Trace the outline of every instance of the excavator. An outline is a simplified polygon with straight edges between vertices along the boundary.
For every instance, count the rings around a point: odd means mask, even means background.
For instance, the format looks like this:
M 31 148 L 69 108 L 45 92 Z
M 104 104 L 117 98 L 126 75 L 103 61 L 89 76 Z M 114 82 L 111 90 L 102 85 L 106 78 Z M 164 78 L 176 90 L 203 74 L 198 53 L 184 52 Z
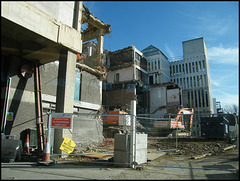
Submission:
M 191 133 L 191 129 L 192 125 L 194 110 L 193 108 L 180 108 L 182 109 L 178 110 L 176 114 L 166 114 L 163 119 L 159 117 L 159 120 L 154 120 L 153 123 L 153 130 L 158 130 L 159 134 L 162 136 L 166 136 L 171 133 L 172 133 L 177 130 L 176 129 L 189 133 Z M 126 119 L 129 117 L 117 116 L 116 117 L 116 114 L 120 115 L 125 115 L 129 113 L 122 111 L 109 111 L 108 114 L 110 114 L 109 116 L 103 116 L 103 125 L 104 135 L 105 133 L 107 137 L 113 137 L 116 132 L 122 131 L 122 128 L 118 126 L 123 124 L 123 122 L 127 124 L 126 125 L 130 126 L 130 120 Z M 188 115 L 190 116 L 187 120 L 186 116 Z M 110 117 L 111 114 L 115 114 L 115 115 L 111 116 Z M 184 120 L 183 117 L 183 115 L 184 116 Z
M 177 129 L 190 133 L 191 133 L 192 123 L 193 119 L 194 109 L 192 108 L 180 108 L 182 109 L 178 110 L 176 114 L 167 114 L 165 115 L 163 120 L 159 119 L 159 121 L 154 121 L 153 123 L 153 127 L 156 128 L 161 129 L 159 130 L 163 135 L 167 135 L 173 132 Z M 182 119 L 184 114 L 189 115 L 189 119 L 187 120 L 184 120 Z M 168 118 L 168 120 L 165 119 Z M 186 117 L 184 118 L 186 119 Z

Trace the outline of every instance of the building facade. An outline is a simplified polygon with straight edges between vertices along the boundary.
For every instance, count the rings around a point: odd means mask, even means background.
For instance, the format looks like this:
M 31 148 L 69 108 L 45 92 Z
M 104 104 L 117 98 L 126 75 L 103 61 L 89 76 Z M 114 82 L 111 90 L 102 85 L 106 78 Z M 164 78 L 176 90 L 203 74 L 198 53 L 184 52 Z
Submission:
M 148 81 L 149 86 L 150 85 L 155 84 L 159 84 L 166 83 L 170 81 L 170 75 L 169 62 L 167 57 L 157 48 L 151 45 L 149 46 L 143 50 L 142 51 L 142 52 L 144 56 L 147 60 Z
M 7 135 L 15 135 L 16 140 L 20 138 L 20 134 L 23 130 L 37 128 L 41 121 L 42 130 L 47 127 L 48 117 L 47 113 L 51 112 L 66 113 L 84 113 L 97 112 L 101 109 L 102 99 L 102 82 L 105 74 L 99 66 L 102 66 L 103 58 L 103 35 L 110 33 L 110 25 L 100 21 L 91 14 L 81 1 L 70 2 L 18 1 L 5 1 L 1 3 L 1 28 L 2 32 L 1 37 L 1 111 L 2 118 L 1 123 L 1 131 Z M 97 124 L 92 118 L 84 121 L 74 122 L 71 131 L 60 129 L 54 130 L 54 147 L 57 153 L 61 152 L 59 148 L 65 136 L 77 142 L 84 139 L 84 141 L 94 141 L 98 140 L 99 131 L 98 127 L 93 126 Z M 97 39 L 97 42 L 94 61 L 96 66 L 91 67 L 77 62 L 77 55 L 82 53 L 82 43 L 86 42 L 93 39 Z M 11 113 L 12 119 L 8 121 L 4 115 Z M 84 23 L 89 25 L 85 30 L 81 28 Z M 44 136 L 41 136 L 41 142 L 44 142 Z M 37 78 L 41 77 L 41 81 L 36 81 Z M 43 115 L 39 114 L 43 108 Z
M 103 85 L 103 104 L 107 110 L 120 109 L 128 112 L 130 110 L 131 100 L 138 100 L 137 109 L 137 113 L 144 112 L 148 107 L 148 96 L 146 84 L 147 84 L 147 62 L 142 53 L 134 46 L 129 46 L 129 47 L 119 50 L 113 52 L 109 52 L 108 55 L 109 60 L 107 64 L 108 68 L 107 79 Z
M 182 87 L 183 99 L 183 106 L 185 107 L 194 108 L 194 111 L 196 114 L 213 113 L 212 89 L 211 86 L 210 71 L 207 50 L 206 45 L 203 38 L 199 38 L 195 39 L 182 42 L 183 50 L 183 60 L 181 60 L 170 62 L 170 71 L 171 81 L 175 82 Z M 195 120 L 193 123 L 193 134 L 198 135 L 200 134 L 200 127 L 199 120 Z

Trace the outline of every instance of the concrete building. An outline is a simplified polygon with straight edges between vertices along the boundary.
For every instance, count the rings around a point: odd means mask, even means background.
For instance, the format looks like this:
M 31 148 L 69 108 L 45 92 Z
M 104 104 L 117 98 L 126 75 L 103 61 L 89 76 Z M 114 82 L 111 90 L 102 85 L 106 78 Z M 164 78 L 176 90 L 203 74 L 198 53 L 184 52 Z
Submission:
M 150 88 L 150 111 L 151 117 L 156 117 L 160 118 L 169 113 L 176 114 L 178 110 L 182 108 L 182 91 L 181 87 L 177 84 L 169 82 L 170 83 L 164 83 L 160 85 L 151 85 Z
M 1 62 L 1 108 L 2 118 L 1 131 L 8 135 L 15 135 L 18 140 L 23 129 L 32 128 L 44 129 L 47 125 L 47 112 L 70 113 L 76 112 L 83 113 L 97 112 L 101 109 L 102 99 L 102 80 L 104 80 L 106 73 L 102 65 L 103 59 L 103 35 L 110 33 L 110 25 L 104 23 L 93 16 L 81 1 L 57 2 L 50 1 L 46 2 L 42 1 L 3 1 L 1 4 Z M 75 141 L 79 141 L 79 137 L 85 135 L 83 141 L 94 141 L 99 140 L 98 128 L 94 127 L 96 120 L 86 120 L 84 123 L 75 121 L 71 130 L 63 129 L 57 129 L 54 133 L 54 148 L 57 148 L 55 153 L 60 153 L 59 148 L 65 136 Z M 93 39 L 97 39 L 95 58 L 95 66 L 89 66 L 82 63 L 76 63 L 77 55 L 82 53 L 82 43 Z M 7 120 L 5 115 L 9 113 L 13 115 L 11 120 Z M 86 29 L 81 30 L 82 24 L 87 24 Z M 41 144 L 45 138 L 41 136 Z M 37 81 L 40 77 L 41 81 Z
M 103 104 L 107 110 L 113 110 L 114 108 L 123 110 L 128 111 L 130 110 L 131 100 L 138 100 L 137 109 L 139 114 L 143 112 L 148 109 L 148 94 L 147 89 L 148 91 L 147 80 L 147 62 L 142 53 L 135 46 L 132 46 L 113 52 L 108 53 L 109 60 L 108 65 L 109 67 L 106 81 L 103 86 Z
M 142 52 L 144 56 L 147 60 L 147 65 L 148 79 L 148 83 L 149 85 L 156 84 L 160 84 L 170 82 L 170 77 L 169 62 L 167 57 L 157 48 L 152 45 L 149 46 L 143 50 L 142 51 Z
M 175 82 L 180 85 L 181 85 L 182 89 L 183 96 L 183 106 L 185 107 L 194 108 L 194 112 L 197 114 L 208 113 L 213 113 L 212 89 L 211 88 L 210 72 L 207 52 L 207 48 L 203 38 L 198 38 L 196 39 L 190 40 L 182 42 L 183 48 L 183 59 L 181 60 L 170 62 L 170 71 L 171 81 Z M 199 120 L 198 119 L 193 122 L 193 135 L 200 135 L 200 129 Z

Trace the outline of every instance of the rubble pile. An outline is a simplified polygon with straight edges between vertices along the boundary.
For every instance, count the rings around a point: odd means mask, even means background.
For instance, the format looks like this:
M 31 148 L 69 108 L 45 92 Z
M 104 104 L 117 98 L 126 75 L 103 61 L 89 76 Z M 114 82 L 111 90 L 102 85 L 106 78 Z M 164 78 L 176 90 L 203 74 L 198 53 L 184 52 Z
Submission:
M 150 148 L 158 150 L 165 150 L 178 149 L 175 151 L 171 151 L 167 152 L 167 155 L 172 156 L 185 156 L 191 158 L 197 155 L 207 154 L 216 155 L 220 153 L 224 152 L 224 148 L 228 147 L 228 146 L 232 145 L 229 141 L 228 139 L 217 139 L 197 138 L 179 138 L 176 143 L 176 139 L 165 138 L 159 139 L 161 138 L 155 138 L 151 139 L 150 137 L 148 144 L 148 148 Z

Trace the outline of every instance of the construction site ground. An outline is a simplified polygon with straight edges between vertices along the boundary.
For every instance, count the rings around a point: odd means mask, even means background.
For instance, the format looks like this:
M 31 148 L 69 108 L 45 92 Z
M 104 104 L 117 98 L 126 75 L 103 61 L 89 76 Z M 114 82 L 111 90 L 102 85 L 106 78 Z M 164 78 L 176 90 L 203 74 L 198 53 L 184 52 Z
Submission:
M 141 165 L 137 165 L 135 169 L 127 167 L 122 167 L 111 163 L 112 154 L 114 153 L 114 139 L 110 138 L 106 139 L 101 143 L 96 145 L 89 145 L 81 150 L 75 151 L 75 154 L 87 154 L 91 153 L 101 155 L 108 154 L 108 156 L 104 156 L 100 158 L 95 158 L 77 155 L 71 155 L 65 159 L 57 160 L 56 163 L 50 166 L 39 166 L 34 162 L 24 162 L 2 163 L 1 166 L 1 179 L 26 179 L 38 179 L 43 180 L 48 179 L 65 179 L 69 180 L 76 179 L 80 180 L 97 179 L 117 180 L 124 179 L 151 180 L 149 179 L 168 180 L 178 179 L 187 180 L 198 179 L 231 180 L 239 180 L 239 152 L 237 147 L 225 139 L 184 138 L 179 138 L 177 144 L 177 150 L 176 147 L 176 138 L 148 137 L 148 159 L 147 163 Z

